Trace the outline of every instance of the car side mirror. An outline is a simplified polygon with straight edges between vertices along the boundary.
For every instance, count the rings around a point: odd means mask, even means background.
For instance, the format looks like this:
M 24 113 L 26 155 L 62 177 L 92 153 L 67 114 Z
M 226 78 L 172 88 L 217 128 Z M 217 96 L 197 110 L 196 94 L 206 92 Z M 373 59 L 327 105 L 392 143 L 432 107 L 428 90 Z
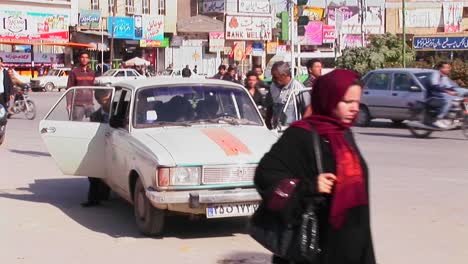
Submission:
M 409 90 L 412 92 L 421 92 L 422 90 L 420 87 L 416 86 L 410 86 Z

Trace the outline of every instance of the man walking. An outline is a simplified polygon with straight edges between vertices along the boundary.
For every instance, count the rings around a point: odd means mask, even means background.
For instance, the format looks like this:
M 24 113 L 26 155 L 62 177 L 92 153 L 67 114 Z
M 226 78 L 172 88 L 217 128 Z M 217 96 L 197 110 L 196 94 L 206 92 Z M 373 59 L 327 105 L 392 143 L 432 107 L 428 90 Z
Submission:
M 321 61 L 318 59 L 312 59 L 307 62 L 306 66 L 309 74 L 308 78 L 304 81 L 303 85 L 308 88 L 310 88 L 309 87 L 313 89 L 315 83 L 318 77 L 322 76 L 322 70 L 323 66 Z M 306 117 L 312 114 L 312 109 L 311 105 L 308 105 L 305 110 L 304 117 Z
M 67 96 L 67 108 L 70 113 L 71 110 L 72 121 L 82 121 L 85 117 L 89 117 L 94 110 L 93 105 L 93 93 L 92 89 L 83 89 L 81 90 L 76 90 L 74 97 L 70 92 Z M 95 78 L 95 72 L 90 69 L 89 64 L 89 55 L 86 51 L 82 51 L 79 55 L 79 66 L 74 68 L 70 73 L 68 78 L 67 89 L 71 87 L 78 86 L 93 86 Z M 72 103 L 72 99 L 74 100 Z
M 3 59 L 4 58 L 0 57 L 0 104 L 4 106 L 6 111 L 7 108 L 8 110 L 8 105 L 11 97 L 13 96 L 14 92 L 13 82 L 12 81 L 10 76 L 8 72 L 3 66 Z

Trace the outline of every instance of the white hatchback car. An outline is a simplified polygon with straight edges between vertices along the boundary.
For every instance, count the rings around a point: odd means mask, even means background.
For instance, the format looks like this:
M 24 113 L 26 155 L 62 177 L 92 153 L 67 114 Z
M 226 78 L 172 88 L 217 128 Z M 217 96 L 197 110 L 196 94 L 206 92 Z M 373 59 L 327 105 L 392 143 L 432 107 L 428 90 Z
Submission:
M 132 69 L 112 69 L 107 71 L 103 74 L 104 75 L 95 78 L 95 85 L 106 86 L 110 86 L 118 82 L 128 80 L 143 79 L 147 78 L 144 76 L 137 72 L 136 70 Z
M 43 76 L 37 77 L 31 79 L 31 86 L 32 90 L 45 90 L 50 92 L 56 89 L 59 91 L 66 88 L 68 80 L 68 77 L 71 71 L 71 68 L 57 68 L 55 69 L 51 69 L 47 74 Z
M 115 192 L 134 205 L 134 210 L 137 226 L 142 233 L 151 236 L 160 234 L 163 230 L 166 211 L 172 211 L 189 214 L 204 215 L 208 218 L 234 217 L 251 215 L 256 209 L 260 198 L 252 182 L 257 164 L 277 139 L 277 133 L 268 130 L 248 92 L 241 85 L 217 80 L 200 80 L 177 78 L 157 77 L 143 80 L 122 82 L 113 87 L 75 87 L 68 90 L 40 123 L 40 132 L 51 154 L 64 174 L 100 178 Z M 76 105 L 71 107 L 72 114 L 67 111 L 67 98 L 77 99 L 86 90 L 92 90 L 98 100 L 93 102 L 95 111 L 79 120 L 71 120 Z M 103 93 L 113 97 L 108 104 L 99 99 Z

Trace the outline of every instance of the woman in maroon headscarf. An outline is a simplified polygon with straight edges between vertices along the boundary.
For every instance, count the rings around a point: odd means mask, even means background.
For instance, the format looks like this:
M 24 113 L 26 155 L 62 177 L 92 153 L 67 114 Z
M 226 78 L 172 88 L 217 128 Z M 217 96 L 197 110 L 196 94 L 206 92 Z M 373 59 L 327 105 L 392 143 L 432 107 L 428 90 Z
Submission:
M 273 204 L 278 193 L 289 194 L 286 203 L 278 203 L 268 207 L 272 214 L 287 222 L 297 222 L 303 211 L 305 202 L 318 195 L 325 196 L 327 201 L 318 208 L 320 245 L 322 250 L 320 264 L 376 264 L 370 227 L 368 172 L 366 164 L 357 147 L 350 129 L 358 114 L 362 87 L 357 74 L 348 70 L 337 69 L 317 79 L 312 95 L 313 115 L 291 125 L 267 154 L 263 157 L 256 171 L 255 184 L 265 204 Z M 314 152 L 312 131 L 319 133 L 325 173 L 318 175 Z M 273 256 L 273 263 L 290 263 L 288 260 Z M 262 222 L 261 218 L 256 220 Z

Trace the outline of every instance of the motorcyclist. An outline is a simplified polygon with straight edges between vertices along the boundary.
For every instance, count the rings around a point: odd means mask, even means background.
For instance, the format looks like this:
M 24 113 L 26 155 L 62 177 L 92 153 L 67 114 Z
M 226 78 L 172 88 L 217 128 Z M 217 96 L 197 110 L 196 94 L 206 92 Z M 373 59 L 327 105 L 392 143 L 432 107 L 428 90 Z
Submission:
M 426 94 L 428 100 L 434 99 L 441 102 L 441 106 L 438 110 L 437 120 L 432 124 L 436 127 L 441 128 L 447 128 L 447 126 L 441 121 L 446 117 L 450 110 L 452 101 L 459 98 L 458 94 L 455 89 L 459 86 L 452 80 L 448 77 L 450 73 L 451 69 L 451 65 L 447 62 L 440 62 L 437 66 L 438 72 L 432 76 L 430 88 L 427 91 L 427 96 Z

